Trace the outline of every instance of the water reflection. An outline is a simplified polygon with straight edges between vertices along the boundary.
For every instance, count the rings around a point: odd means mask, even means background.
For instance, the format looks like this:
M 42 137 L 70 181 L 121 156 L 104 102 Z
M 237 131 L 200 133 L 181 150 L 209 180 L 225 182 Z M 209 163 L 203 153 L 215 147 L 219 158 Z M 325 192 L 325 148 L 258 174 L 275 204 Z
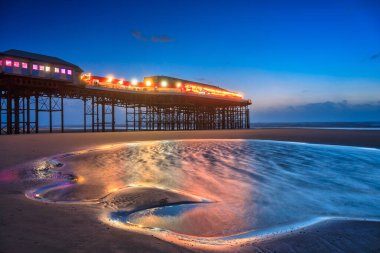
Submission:
M 218 140 L 210 141 L 193 140 L 184 141 L 147 142 L 115 146 L 65 157 L 61 160 L 65 165 L 63 169 L 81 177 L 81 182 L 59 194 L 61 200 L 82 200 L 99 198 L 128 186 L 156 187 L 173 190 L 202 197 L 213 202 L 208 204 L 191 204 L 175 206 L 157 207 L 133 213 L 117 213 L 120 221 L 133 223 L 146 227 L 157 227 L 185 234 L 200 236 L 227 236 L 251 230 L 255 231 L 312 219 L 323 216 L 334 216 L 380 218 L 378 204 L 380 200 L 380 151 L 376 150 L 334 146 L 299 144 L 282 142 L 237 140 L 233 141 Z M 56 198 L 55 192 L 51 192 L 48 198 Z

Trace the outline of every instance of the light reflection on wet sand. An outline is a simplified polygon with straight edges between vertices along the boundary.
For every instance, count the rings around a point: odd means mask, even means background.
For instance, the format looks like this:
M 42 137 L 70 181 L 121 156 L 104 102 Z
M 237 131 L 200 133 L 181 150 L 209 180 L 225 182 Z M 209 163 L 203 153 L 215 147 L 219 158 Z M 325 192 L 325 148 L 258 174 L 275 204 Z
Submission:
M 55 188 L 44 194 L 45 200 L 76 201 L 100 199 L 108 194 L 130 187 L 148 187 L 172 190 L 204 198 L 212 202 L 208 204 L 199 204 L 171 216 L 169 208 L 162 207 L 162 212 L 143 211 L 131 215 L 128 221 L 143 227 L 155 227 L 169 230 L 182 234 L 193 235 L 199 237 L 224 237 L 251 231 L 255 231 L 317 219 L 323 216 L 344 216 L 362 218 L 380 218 L 380 212 L 376 205 L 380 200 L 380 150 L 374 150 L 345 147 L 288 143 L 264 141 L 253 141 L 237 140 L 233 141 L 219 140 L 209 141 L 194 140 L 190 141 L 178 141 L 146 142 L 102 147 L 94 150 L 79 152 L 61 159 L 64 165 L 60 173 L 74 173 L 77 179 L 76 183 L 71 187 Z

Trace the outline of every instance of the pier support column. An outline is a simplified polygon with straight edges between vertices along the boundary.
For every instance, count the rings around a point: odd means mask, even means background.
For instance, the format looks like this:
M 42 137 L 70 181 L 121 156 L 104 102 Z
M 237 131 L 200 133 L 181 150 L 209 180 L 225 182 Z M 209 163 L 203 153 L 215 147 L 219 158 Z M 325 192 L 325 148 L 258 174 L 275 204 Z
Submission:
M 25 126 L 26 122 L 25 115 L 26 117 L 25 112 L 25 96 L 23 96 L 22 99 L 22 110 L 21 108 L 22 114 L 22 133 L 25 134 Z
M 111 112 L 112 118 L 111 116 L 112 123 L 111 121 L 112 128 L 112 132 L 116 131 L 115 130 L 115 104 L 113 98 L 112 101 L 111 108 Z
M 83 116 L 84 114 L 83 121 L 83 128 L 84 132 L 87 132 L 87 119 L 86 121 L 87 117 L 87 97 L 84 96 L 83 99 L 83 113 L 84 111 Z
M 30 118 L 30 99 L 29 95 L 26 99 L 26 104 L 27 102 L 26 107 L 27 105 L 26 112 L 26 133 L 29 134 L 30 132 L 30 123 L 31 125 Z
M 246 128 L 249 129 L 250 127 L 250 118 L 248 106 L 247 107 L 245 111 L 246 116 L 245 114 L 246 117 Z
M 49 132 L 51 133 L 53 132 L 52 125 L 52 97 L 53 96 L 49 95 Z
M 36 133 L 40 132 L 39 131 L 39 97 L 37 94 L 35 97 L 35 122 L 36 120 L 35 125 Z
M 125 115 L 126 119 L 125 124 L 125 130 L 128 131 L 128 126 L 129 122 L 128 119 L 129 115 L 128 117 L 128 103 L 126 103 L 125 106 L 125 111 L 126 109 Z
M 102 132 L 105 132 L 105 102 L 103 97 L 102 99 L 102 105 L 101 103 L 102 109 Z
M 92 96 L 91 101 L 91 115 L 92 129 L 91 127 L 93 133 L 94 131 L 95 133 L 95 100 L 94 96 Z
M 99 130 L 99 101 L 98 97 L 95 97 L 95 110 L 94 112 L 96 116 L 95 123 L 96 121 L 95 125 L 96 123 L 96 132 L 100 131 Z
M 7 134 L 12 134 L 13 130 L 12 132 L 12 99 L 11 95 L 9 91 L 7 91 Z
M 64 133 L 64 99 L 62 95 L 61 100 L 61 133 Z
M 134 121 L 133 124 L 133 130 L 136 131 L 136 106 L 134 103 L 133 112 L 133 117 Z
M 20 100 L 18 95 L 15 95 L 14 98 L 14 132 L 15 134 L 19 134 L 20 132 L 20 114 L 19 116 L 20 110 L 20 103 L 19 99 Z

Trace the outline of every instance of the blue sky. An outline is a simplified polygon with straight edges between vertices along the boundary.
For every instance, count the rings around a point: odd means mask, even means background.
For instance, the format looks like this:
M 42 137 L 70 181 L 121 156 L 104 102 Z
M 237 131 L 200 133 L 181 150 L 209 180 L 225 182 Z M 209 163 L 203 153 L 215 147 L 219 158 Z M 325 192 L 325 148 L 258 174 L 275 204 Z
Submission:
M 77 64 L 87 71 L 101 75 L 111 74 L 128 79 L 135 77 L 140 79 L 145 75 L 172 75 L 187 79 L 206 82 L 242 92 L 254 101 L 252 111 L 255 121 L 347 121 L 380 120 L 380 1 L 351 0 L 333 1 L 185 1 L 28 1 L 13 0 L 0 2 L 0 26 L 2 37 L 0 51 L 13 48 L 57 56 Z M 326 103 L 333 105 L 326 107 Z

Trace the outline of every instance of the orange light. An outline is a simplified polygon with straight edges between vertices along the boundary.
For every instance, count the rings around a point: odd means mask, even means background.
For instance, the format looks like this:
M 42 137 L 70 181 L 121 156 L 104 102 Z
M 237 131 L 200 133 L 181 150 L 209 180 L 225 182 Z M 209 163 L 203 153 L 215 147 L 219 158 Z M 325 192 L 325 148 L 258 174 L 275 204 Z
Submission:
M 179 88 L 183 85 L 182 84 L 181 82 L 177 82 L 176 87 Z
M 148 80 L 144 83 L 146 83 L 146 86 L 151 86 L 152 82 L 149 80 Z
M 75 179 L 76 181 L 76 182 L 80 184 L 84 182 L 85 182 L 85 180 L 83 176 L 79 176 Z
M 123 79 L 120 79 L 119 84 L 123 85 L 124 81 Z
M 87 74 L 82 74 L 80 78 L 82 79 L 80 80 L 90 80 L 91 78 L 91 73 L 85 73 Z
M 107 78 L 107 82 L 112 83 L 113 79 L 114 79 L 113 76 L 108 76 Z

